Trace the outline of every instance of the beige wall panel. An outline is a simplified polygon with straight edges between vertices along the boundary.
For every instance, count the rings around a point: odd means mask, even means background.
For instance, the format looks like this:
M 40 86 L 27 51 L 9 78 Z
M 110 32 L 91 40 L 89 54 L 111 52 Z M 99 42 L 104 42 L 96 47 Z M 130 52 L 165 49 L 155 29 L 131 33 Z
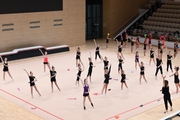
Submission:
M 81 45 L 85 43 L 85 1 L 83 0 L 64 0 L 63 3 L 63 11 L 43 12 L 32 13 L 14 14 L 0 15 L 0 42 L 2 42 L 6 41 L 6 44 L 2 45 L 1 43 L 0 48 L 1 53 L 3 51 L 12 50 L 19 47 L 25 47 L 35 45 L 53 46 L 55 45 L 68 44 L 72 47 L 72 39 L 79 45 Z M 14 31 L 2 32 L 2 24 L 5 23 L 14 23 Z M 35 26 L 40 24 L 40 28 L 35 29 L 31 29 L 28 27 L 32 26 Z M 28 24 L 33 21 L 40 21 L 40 23 L 36 24 Z M 55 19 L 63 19 L 63 21 L 58 22 L 54 22 Z M 60 23 L 64 24 L 61 26 L 54 26 L 54 24 L 58 24 Z
M 110 31 L 112 37 L 114 36 L 114 32 L 127 21 L 133 16 L 137 13 L 138 13 L 140 7 L 144 6 L 149 0 L 117 0 L 103 0 L 104 4 L 103 5 L 103 23 L 107 26 L 103 26 L 103 37 L 106 37 L 108 31 L 109 33 Z

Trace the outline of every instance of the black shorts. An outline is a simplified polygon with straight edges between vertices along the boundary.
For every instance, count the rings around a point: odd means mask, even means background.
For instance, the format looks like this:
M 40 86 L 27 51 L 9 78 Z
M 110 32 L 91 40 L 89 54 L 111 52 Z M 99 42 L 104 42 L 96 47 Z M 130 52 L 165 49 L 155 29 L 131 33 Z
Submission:
M 174 52 L 177 52 L 176 48 L 175 50 L 174 48 Z
M 146 50 L 146 45 L 144 45 L 144 50 Z
M 151 41 L 149 41 L 149 44 L 151 44 Z
M 76 80 L 77 81 L 81 80 L 80 79 L 79 75 Z
M 6 67 L 4 67 L 3 70 L 5 72 L 9 71 L 10 70 Z
M 104 80 L 105 85 L 106 84 L 109 84 L 109 80 Z
M 135 62 L 139 62 L 139 59 L 135 59 Z
M 48 62 L 43 62 L 43 64 L 48 64 Z
M 89 96 L 89 93 L 84 93 L 83 96 L 85 97 Z
M 89 69 L 88 72 L 87 76 L 91 76 L 92 74 L 92 69 Z
M 144 75 L 144 72 L 140 72 L 140 75 Z
M 121 80 L 121 83 L 125 83 L 125 80 Z
M 56 80 L 53 76 L 53 78 L 51 78 L 51 82 L 56 82 Z
M 175 80 L 174 83 L 177 84 L 179 83 L 179 80 Z
M 35 84 L 36 83 L 32 82 L 31 81 L 30 86 L 34 86 Z
M 106 40 L 106 43 L 109 43 L 109 40 Z
M 154 55 L 151 55 L 150 58 L 154 58 Z
M 76 56 L 76 60 L 80 59 L 80 56 Z

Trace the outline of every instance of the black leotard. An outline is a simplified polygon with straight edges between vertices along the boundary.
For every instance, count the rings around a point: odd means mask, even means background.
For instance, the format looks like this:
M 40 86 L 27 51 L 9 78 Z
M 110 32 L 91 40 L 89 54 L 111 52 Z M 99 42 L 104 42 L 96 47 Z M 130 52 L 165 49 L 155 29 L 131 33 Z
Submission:
M 33 76 L 29 76 L 30 83 L 29 81 L 30 85 L 30 86 L 34 86 L 35 84 L 34 79 L 36 78 Z
M 103 63 L 104 61 L 104 69 L 108 69 L 108 67 L 109 61 L 105 61 L 104 59 Z
M 89 67 L 87 76 L 91 76 L 93 67 L 93 63 L 91 62 L 89 62 Z
M 174 83 L 179 83 L 179 79 L 178 75 L 174 74 Z
M 109 83 L 110 75 L 111 67 L 110 65 L 109 72 L 103 76 L 105 77 L 104 83 L 107 84 Z
M 140 68 L 141 72 L 140 70 L 140 75 L 144 75 L 144 68 L 146 67 L 142 66 Z
M 79 68 L 77 75 L 77 79 L 75 80 L 79 81 L 80 79 L 81 74 L 82 70 L 80 69 Z
M 126 74 L 121 74 L 121 82 L 124 83 L 126 78 Z
M 122 52 L 122 46 L 120 44 L 118 47 L 118 52 Z
M 80 59 L 81 52 L 77 51 L 76 55 L 76 59 Z
M 150 58 L 154 58 L 154 51 L 152 50 L 150 50 Z
M 56 76 L 54 76 L 56 73 L 56 71 L 54 71 L 50 70 L 51 80 L 51 82 L 55 82 L 56 80 Z M 53 76 L 55 77 L 52 77 Z
M 9 70 L 8 67 L 8 62 L 4 62 L 4 66 L 3 71 L 5 72 Z

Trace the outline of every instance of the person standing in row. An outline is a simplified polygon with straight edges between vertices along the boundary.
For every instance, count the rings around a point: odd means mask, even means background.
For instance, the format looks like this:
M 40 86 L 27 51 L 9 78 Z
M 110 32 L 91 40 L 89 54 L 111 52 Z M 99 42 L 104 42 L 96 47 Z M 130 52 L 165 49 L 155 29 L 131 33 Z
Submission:
M 57 72 L 55 71 L 55 67 L 53 65 L 52 68 L 50 70 L 50 78 L 51 84 L 52 94 L 54 92 L 53 87 L 53 82 L 55 84 L 59 91 L 61 91 L 56 81 L 56 76 Z
M 179 72 L 179 67 L 175 67 L 174 70 L 175 68 L 175 73 L 169 76 L 169 77 L 174 76 L 174 81 L 176 88 L 176 93 L 178 94 L 179 89 L 180 85 L 179 80 L 179 75 L 178 70 Z
M 118 54 L 117 53 L 118 63 L 119 61 L 118 68 L 118 73 L 122 71 L 123 70 L 122 65 L 124 63 L 122 57 Z
M 87 81 L 88 80 L 84 79 L 84 83 L 81 78 L 81 83 L 82 81 L 84 91 L 83 92 L 83 102 L 84 110 L 86 110 L 85 104 L 86 98 L 87 96 L 89 100 L 89 102 L 90 102 L 92 107 L 94 108 L 94 106 L 90 97 L 89 93 L 90 89 L 88 83 L 87 85 Z
M 171 51 L 169 51 L 169 53 L 167 55 L 167 73 L 169 68 L 170 66 L 170 68 L 173 73 L 172 64 L 172 58 Z
M 165 113 L 164 111 L 165 114 L 168 113 L 168 101 L 171 107 L 170 111 L 171 110 L 172 112 L 173 108 L 172 110 L 172 105 L 171 96 L 169 92 L 169 82 L 166 80 L 165 79 L 166 76 L 164 76 L 163 79 L 163 86 L 161 90 L 159 90 L 163 92 L 161 93 L 164 94 L 164 98 L 163 96 L 164 100 L 165 108 Z
M 14 80 L 12 76 L 11 75 L 10 71 L 9 70 L 8 60 L 5 56 L 4 61 L 3 59 L 0 55 L 0 58 L 3 64 L 3 79 L 5 83 L 5 73 L 7 72 L 11 79 Z
M 139 64 L 139 55 L 138 51 L 136 51 L 135 56 L 135 68 L 137 71 L 137 64 Z
M 128 47 L 127 46 L 128 35 L 126 30 L 125 29 L 123 33 L 122 34 L 124 44 L 125 42 L 124 47 Z
M 39 50 L 43 56 L 44 61 L 43 59 L 44 69 L 44 73 L 46 73 L 46 65 L 50 70 L 50 63 L 49 63 L 47 54 L 48 54 L 46 50 L 44 54 L 40 48 Z
M 101 95 L 103 95 L 104 91 L 106 96 L 107 94 L 107 90 L 110 78 L 111 66 L 110 64 L 109 70 L 107 69 L 105 69 L 105 73 L 104 76 L 105 78 L 102 90 Z
M 78 88 L 79 86 L 79 81 L 81 77 L 81 73 L 84 71 L 81 67 L 81 64 L 78 64 L 78 71 L 76 80 L 75 87 L 76 88 L 78 84 Z
M 121 90 L 123 93 L 123 83 L 125 85 L 128 90 L 128 87 L 126 83 L 126 75 L 124 71 L 125 70 L 121 70 Z
M 120 42 L 116 40 L 117 41 L 118 53 L 119 55 L 123 57 L 124 60 L 124 57 L 122 51 L 122 46 Z
M 140 76 L 139 81 L 141 86 L 141 82 L 142 76 L 147 84 L 147 81 L 145 77 L 145 67 L 143 62 L 142 61 L 140 65 L 139 63 L 140 71 Z
M 88 58 L 89 60 L 89 67 L 87 77 L 87 81 L 89 76 L 89 78 L 91 83 L 92 83 L 91 77 L 93 68 L 94 67 L 96 66 L 93 66 L 92 58 L 91 55 L 91 51 L 90 53 L 90 57 Z
M 104 60 L 102 56 L 101 56 L 102 59 L 104 64 L 104 71 L 107 70 L 108 70 L 109 62 L 106 56 L 105 55 Z
M 35 77 L 34 75 L 33 77 L 33 74 L 30 70 L 30 75 L 26 70 L 25 68 L 24 70 L 27 74 L 29 78 L 30 82 L 29 82 L 31 90 L 31 95 L 33 99 L 33 86 L 34 88 L 39 95 L 40 97 L 41 95 L 36 86 L 35 83 L 37 80 Z
M 160 71 L 163 78 L 163 73 L 162 66 L 163 62 L 162 64 L 162 60 L 158 55 L 158 58 L 156 58 L 156 70 L 155 77 L 157 81 L 157 75 L 160 68 Z
M 151 65 L 151 64 L 152 59 L 155 65 L 155 61 L 154 57 L 155 51 L 154 52 L 153 47 L 151 47 L 150 54 L 150 58 L 149 65 Z
M 95 48 L 96 46 L 95 56 L 95 60 L 97 60 L 97 55 L 99 58 L 100 59 L 101 59 L 100 50 L 99 44 L 97 44 L 95 39 L 94 38 Z
M 76 65 L 78 68 L 78 64 L 82 63 L 81 64 L 83 65 L 81 58 L 81 53 L 80 48 L 79 46 L 76 50 Z

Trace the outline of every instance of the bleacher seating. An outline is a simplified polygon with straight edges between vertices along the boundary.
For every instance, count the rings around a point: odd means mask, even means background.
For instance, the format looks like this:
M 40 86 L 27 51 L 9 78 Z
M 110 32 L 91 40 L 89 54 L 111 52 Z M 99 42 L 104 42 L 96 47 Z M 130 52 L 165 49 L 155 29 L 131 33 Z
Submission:
M 164 4 L 153 13 L 152 16 L 149 16 L 148 19 L 143 22 L 142 26 L 144 30 L 156 32 L 165 33 L 174 34 L 174 32 L 180 32 L 180 2 L 176 2 L 170 1 L 172 2 L 167 2 Z

